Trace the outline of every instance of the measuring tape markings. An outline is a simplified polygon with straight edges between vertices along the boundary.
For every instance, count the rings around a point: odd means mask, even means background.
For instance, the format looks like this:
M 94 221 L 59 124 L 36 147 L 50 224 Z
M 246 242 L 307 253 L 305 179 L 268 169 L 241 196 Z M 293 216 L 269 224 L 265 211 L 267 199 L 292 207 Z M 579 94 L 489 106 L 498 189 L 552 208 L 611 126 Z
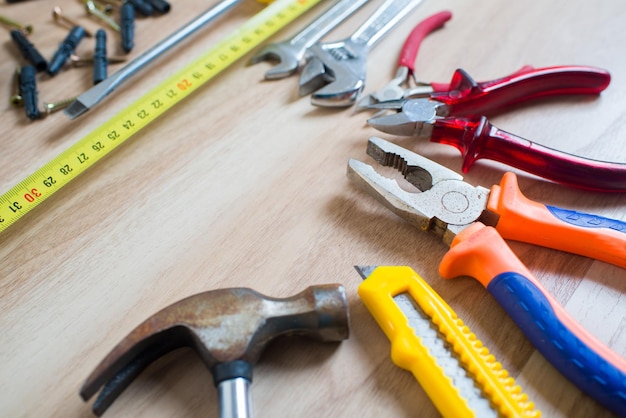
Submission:
M 0 198 L 0 232 L 2 232 L 68 183 L 160 116 L 269 37 L 322 0 L 278 0 L 258 13 L 240 27 L 236 32 L 213 48 L 205 55 L 140 98 L 56 157 L 5 193 Z

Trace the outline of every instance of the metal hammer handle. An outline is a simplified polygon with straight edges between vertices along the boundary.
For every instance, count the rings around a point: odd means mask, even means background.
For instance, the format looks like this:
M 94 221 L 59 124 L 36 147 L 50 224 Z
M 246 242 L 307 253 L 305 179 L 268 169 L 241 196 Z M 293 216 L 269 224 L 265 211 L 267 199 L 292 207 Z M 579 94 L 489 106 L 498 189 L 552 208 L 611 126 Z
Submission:
M 218 385 L 219 413 L 219 418 L 252 418 L 253 416 L 251 393 L 250 387 L 252 382 L 242 377 L 234 379 L 228 380 L 222 382 Z

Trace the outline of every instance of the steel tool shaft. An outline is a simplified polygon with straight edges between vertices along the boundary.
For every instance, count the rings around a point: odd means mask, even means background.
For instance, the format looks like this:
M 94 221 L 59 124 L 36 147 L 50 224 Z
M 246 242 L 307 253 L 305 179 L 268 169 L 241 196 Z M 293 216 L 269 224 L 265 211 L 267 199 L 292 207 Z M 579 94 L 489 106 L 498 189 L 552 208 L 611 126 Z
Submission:
M 307 50 L 308 61 L 303 69 L 299 83 L 299 95 L 311 94 L 311 103 L 316 106 L 329 107 L 344 107 L 351 106 L 364 88 L 367 68 L 367 54 L 384 36 L 414 8 L 421 3 L 421 0 L 387 0 L 348 38 L 339 42 L 317 43 Z
M 72 120 L 83 114 L 99 103 L 119 86 L 136 73 L 152 62 L 154 60 L 232 8 L 243 0 L 224 0 L 212 7 L 168 37 L 133 60 L 124 67 L 81 95 L 77 97 L 76 101 L 65 110 L 65 114 Z

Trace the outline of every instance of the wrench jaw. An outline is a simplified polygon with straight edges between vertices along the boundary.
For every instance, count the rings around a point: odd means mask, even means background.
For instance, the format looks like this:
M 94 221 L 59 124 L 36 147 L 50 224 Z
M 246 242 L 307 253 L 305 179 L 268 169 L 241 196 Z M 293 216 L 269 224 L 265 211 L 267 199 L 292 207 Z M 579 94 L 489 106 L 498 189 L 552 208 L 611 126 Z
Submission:
M 299 83 L 299 95 L 302 96 L 308 95 L 330 83 L 335 79 L 333 74 L 329 71 L 321 60 L 314 56 L 309 58 L 302 71 Z
M 264 76 L 266 80 L 276 80 L 288 77 L 296 73 L 301 68 L 304 56 L 304 50 L 295 47 L 288 42 L 281 42 L 268 45 L 251 58 L 250 64 L 256 64 L 263 61 L 275 61 L 275 65 L 267 71 Z
M 311 101 L 313 105 L 324 107 L 348 107 L 354 104 L 365 86 L 367 47 L 347 40 L 329 44 L 317 44 L 310 48 L 308 53 L 309 59 L 303 70 L 300 81 L 300 95 L 311 94 Z
M 342 108 L 350 107 L 354 104 L 364 88 L 364 82 L 361 80 L 354 80 L 354 82 L 344 85 L 342 85 L 338 79 L 327 86 L 317 91 L 311 95 L 311 104 L 319 107 Z

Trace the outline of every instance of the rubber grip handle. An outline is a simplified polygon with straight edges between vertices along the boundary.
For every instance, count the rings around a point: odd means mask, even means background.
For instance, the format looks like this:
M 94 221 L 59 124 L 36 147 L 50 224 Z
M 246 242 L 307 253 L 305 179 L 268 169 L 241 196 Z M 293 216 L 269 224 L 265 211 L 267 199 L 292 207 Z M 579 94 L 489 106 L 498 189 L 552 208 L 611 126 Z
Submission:
M 478 83 L 462 69 L 456 70 L 450 84 L 450 92 L 432 93 L 430 98 L 444 103 L 448 106 L 449 114 L 457 116 L 481 114 L 520 102 L 547 96 L 579 94 L 598 94 L 609 85 L 611 77 L 607 71 L 599 68 L 586 66 L 558 66 L 536 69 L 521 73 L 516 73 L 500 79 L 496 82 Z
M 503 176 L 500 184 L 492 187 L 487 206 L 490 211 L 500 216 L 495 228 L 504 239 L 520 241 L 578 254 L 626 268 L 626 222 L 545 205 L 526 198 L 519 189 L 516 174 L 509 172 Z
M 626 164 L 593 160 L 549 148 L 502 130 L 494 126 L 483 116 L 462 118 L 443 118 L 435 121 L 430 140 L 434 142 L 451 145 L 457 148 L 463 156 L 462 172 L 467 172 L 476 160 L 481 159 L 494 160 L 556 182 L 579 188 L 605 192 L 626 192 Z
M 162 14 L 170 13 L 169 12 L 171 7 L 170 3 L 165 0 L 149 0 L 148 2 L 151 4 L 155 12 Z
M 418 23 L 413 29 L 405 41 L 402 48 L 398 63 L 398 66 L 403 66 L 409 68 L 410 72 L 413 73 L 415 68 L 415 60 L 422 42 L 427 35 L 443 26 L 452 17 L 452 13 L 448 11 L 442 11 L 431 16 Z
M 616 414 L 624 416 L 626 409 L 626 361 L 579 325 L 532 275 L 515 255 L 495 229 L 476 223 L 463 231 L 453 240 L 450 251 L 443 258 L 439 268 L 441 275 L 445 278 L 472 276 L 482 283 L 512 318 L 541 354 L 561 373 L 585 393 Z

